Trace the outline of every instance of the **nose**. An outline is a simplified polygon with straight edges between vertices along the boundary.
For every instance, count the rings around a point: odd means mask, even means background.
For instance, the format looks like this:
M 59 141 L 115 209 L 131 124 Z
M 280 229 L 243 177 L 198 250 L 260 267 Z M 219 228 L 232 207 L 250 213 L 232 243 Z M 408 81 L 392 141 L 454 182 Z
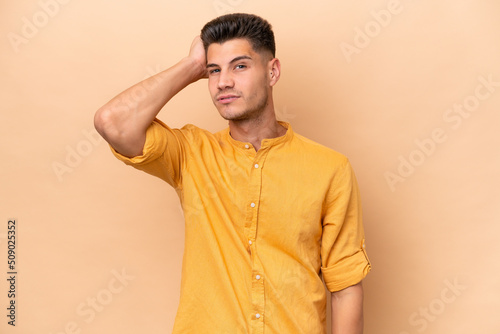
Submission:
M 218 77 L 218 87 L 221 91 L 222 90 L 229 88 L 232 88 L 234 85 L 234 81 L 231 73 L 229 72 L 231 71 L 221 71 Z

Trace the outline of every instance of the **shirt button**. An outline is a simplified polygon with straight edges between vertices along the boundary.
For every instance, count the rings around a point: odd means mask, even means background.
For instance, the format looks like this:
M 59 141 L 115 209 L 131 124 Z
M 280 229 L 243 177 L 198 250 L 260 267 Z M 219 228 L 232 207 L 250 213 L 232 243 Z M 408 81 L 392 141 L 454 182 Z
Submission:
M 258 312 L 255 316 L 258 320 L 261 316 Z
M 252 241 L 250 240 L 248 240 L 249 245 L 253 244 L 252 243 Z
M 247 144 L 246 143 L 244 147 L 248 149 L 250 146 Z
M 256 204 L 254 203 L 252 203 L 250 204 L 252 208 L 256 206 Z
M 262 277 L 260 275 L 256 275 L 256 279 L 258 280 Z
M 256 169 L 260 167 L 258 166 L 260 165 L 256 164 L 254 166 Z

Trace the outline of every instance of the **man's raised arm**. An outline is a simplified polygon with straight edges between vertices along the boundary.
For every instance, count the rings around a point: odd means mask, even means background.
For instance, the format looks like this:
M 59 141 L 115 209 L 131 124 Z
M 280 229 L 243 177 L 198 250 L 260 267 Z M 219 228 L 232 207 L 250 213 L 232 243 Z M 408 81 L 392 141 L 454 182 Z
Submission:
M 104 139 L 117 151 L 125 156 L 132 157 L 141 155 L 146 138 L 146 131 L 161 109 L 171 98 L 189 84 L 207 76 L 205 51 L 201 39 L 198 35 L 192 43 L 189 55 L 170 68 L 142 81 L 119 94 L 97 111 L 94 118 L 95 127 Z

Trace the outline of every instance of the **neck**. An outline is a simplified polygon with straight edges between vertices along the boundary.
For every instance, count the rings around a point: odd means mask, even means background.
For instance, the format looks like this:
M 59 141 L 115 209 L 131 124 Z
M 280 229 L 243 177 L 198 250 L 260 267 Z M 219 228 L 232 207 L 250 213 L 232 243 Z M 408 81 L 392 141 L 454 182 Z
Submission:
M 286 133 L 286 128 L 279 124 L 275 117 L 274 108 L 270 112 L 264 113 L 255 118 L 242 120 L 230 120 L 229 123 L 230 134 L 233 139 L 243 142 L 250 142 L 257 152 L 260 148 L 262 139 L 274 138 L 282 136 Z

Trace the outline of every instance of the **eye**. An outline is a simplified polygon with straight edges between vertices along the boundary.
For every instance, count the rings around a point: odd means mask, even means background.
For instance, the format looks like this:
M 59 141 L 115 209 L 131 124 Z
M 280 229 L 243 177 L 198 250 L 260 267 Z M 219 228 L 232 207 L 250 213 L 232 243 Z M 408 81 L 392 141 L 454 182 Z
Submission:
M 213 74 L 221 72 L 220 71 L 220 69 L 213 69 L 209 71 L 209 74 Z
M 240 64 L 235 67 L 237 69 L 242 69 L 247 67 L 247 66 L 243 64 Z

